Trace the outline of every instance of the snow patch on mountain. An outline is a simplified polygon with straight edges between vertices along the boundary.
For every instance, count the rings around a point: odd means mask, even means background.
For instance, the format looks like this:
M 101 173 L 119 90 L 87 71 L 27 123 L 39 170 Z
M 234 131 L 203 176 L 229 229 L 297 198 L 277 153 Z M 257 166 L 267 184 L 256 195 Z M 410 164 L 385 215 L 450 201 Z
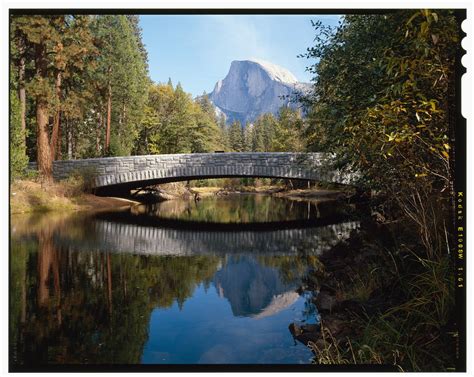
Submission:
M 258 64 L 267 72 L 271 79 L 279 82 L 293 84 L 298 82 L 297 78 L 288 70 L 282 67 L 272 63 L 259 59 L 251 58 L 253 59 L 249 59 L 250 62 L 254 62 Z

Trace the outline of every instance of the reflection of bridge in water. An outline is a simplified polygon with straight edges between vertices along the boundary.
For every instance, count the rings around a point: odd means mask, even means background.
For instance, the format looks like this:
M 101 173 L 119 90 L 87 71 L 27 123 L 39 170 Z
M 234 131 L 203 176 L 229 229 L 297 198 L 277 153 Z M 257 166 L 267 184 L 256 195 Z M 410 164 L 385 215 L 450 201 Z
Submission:
M 319 254 L 331 248 L 340 241 L 348 238 L 352 230 L 358 228 L 359 222 L 354 221 L 315 227 L 296 228 L 269 230 L 264 231 L 247 229 L 238 231 L 232 230 L 213 231 L 209 230 L 194 230 L 187 228 L 155 227 L 102 220 L 94 220 L 90 226 L 87 241 L 83 240 L 76 246 L 82 249 L 151 255 L 220 255 L 242 253 L 258 253 L 264 255 L 291 255 L 303 248 L 314 254 Z M 62 238 L 57 240 L 60 244 L 76 247 L 74 239 Z
M 221 258 L 221 262 L 212 280 L 218 295 L 228 300 L 234 316 L 251 317 L 258 319 L 272 316 L 294 304 L 301 296 L 295 289 L 300 285 L 301 271 L 288 280 L 277 265 L 266 264 L 265 257 L 290 256 L 287 266 L 292 272 L 300 251 L 317 255 L 329 250 L 339 242 L 348 238 L 351 232 L 359 226 L 359 221 L 352 221 L 318 226 L 316 221 L 292 221 L 269 223 L 239 224 L 222 224 L 186 221 L 166 220 L 148 216 L 131 216 L 127 213 L 118 213 L 92 219 L 87 224 L 87 239 L 83 239 L 79 242 L 58 233 L 55 242 L 71 249 L 98 252 L 123 253 L 161 257 L 173 256 L 177 257 L 206 256 L 216 256 Z

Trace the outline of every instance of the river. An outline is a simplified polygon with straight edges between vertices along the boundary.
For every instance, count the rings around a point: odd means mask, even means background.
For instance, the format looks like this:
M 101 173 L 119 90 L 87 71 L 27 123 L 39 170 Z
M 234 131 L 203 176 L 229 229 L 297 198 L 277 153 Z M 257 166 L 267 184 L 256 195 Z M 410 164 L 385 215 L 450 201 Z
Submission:
M 290 323 L 317 324 L 319 317 L 314 301 L 315 292 L 305 290 L 305 277 L 318 267 L 318 255 L 327 251 L 358 227 L 358 222 L 350 219 L 334 202 L 301 202 L 264 195 L 241 195 L 206 197 L 199 201 L 174 200 L 151 205 L 143 205 L 120 211 L 93 213 L 17 215 L 11 217 L 10 290 L 10 356 L 13 365 L 26 366 L 63 364 L 309 364 L 314 356 L 308 348 L 293 339 L 289 329 Z

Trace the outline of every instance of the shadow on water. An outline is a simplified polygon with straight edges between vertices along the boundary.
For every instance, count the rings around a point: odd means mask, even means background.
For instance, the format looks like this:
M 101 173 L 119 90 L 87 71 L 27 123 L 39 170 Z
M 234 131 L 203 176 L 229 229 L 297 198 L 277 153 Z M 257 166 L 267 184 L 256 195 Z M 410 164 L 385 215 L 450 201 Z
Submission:
M 359 224 L 354 221 L 337 223 L 316 218 L 300 219 L 292 212 L 278 222 L 275 214 L 262 216 L 248 215 L 245 227 L 227 222 L 218 226 L 219 214 L 209 218 L 211 204 L 206 204 L 206 223 L 189 211 L 186 219 L 166 218 L 164 209 L 155 207 L 118 213 L 56 217 L 49 214 L 34 217 L 20 216 L 12 218 L 10 297 L 10 357 L 13 365 L 67 364 L 212 363 L 310 363 L 312 353 L 303 346 L 295 343 L 288 329 L 288 323 L 295 320 L 313 322 L 319 319 L 306 292 L 296 292 L 307 272 L 319 268 L 317 254 L 346 237 Z M 222 207 L 215 201 L 214 210 L 219 213 Z M 253 210 L 248 203 L 245 211 L 237 205 L 242 213 Z M 233 212 L 237 206 L 227 203 Z M 267 208 L 278 208 L 270 203 Z

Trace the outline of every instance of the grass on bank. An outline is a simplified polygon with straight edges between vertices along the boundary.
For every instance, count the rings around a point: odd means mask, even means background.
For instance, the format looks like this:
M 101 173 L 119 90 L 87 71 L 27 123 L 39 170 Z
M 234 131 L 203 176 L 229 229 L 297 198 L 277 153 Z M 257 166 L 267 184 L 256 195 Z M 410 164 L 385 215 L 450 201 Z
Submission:
M 351 334 L 341 339 L 331 333 L 330 326 L 325 326 L 325 316 L 322 315 L 321 337 L 317 342 L 310 342 L 309 346 L 315 353 L 314 363 L 325 364 L 387 364 L 396 366 L 399 371 L 444 371 L 455 370 L 455 349 L 452 322 L 455 311 L 453 261 L 446 248 L 428 254 L 421 243 L 406 243 L 408 231 L 405 225 L 403 234 L 400 227 L 393 235 L 397 240 L 389 249 L 374 241 L 370 235 L 362 235 L 363 240 L 360 246 L 354 246 L 350 253 L 357 255 L 346 265 L 345 278 L 335 274 L 330 280 L 331 287 L 336 287 L 335 296 L 343 300 L 355 301 L 362 304 L 364 310 L 343 313 L 345 320 L 350 319 Z
M 99 197 L 85 192 L 84 183 L 80 178 L 74 177 L 63 181 L 46 183 L 36 179 L 26 179 L 13 181 L 10 186 L 10 214 L 38 212 L 61 211 L 94 210 L 98 209 L 124 206 L 128 203 L 122 199 Z

